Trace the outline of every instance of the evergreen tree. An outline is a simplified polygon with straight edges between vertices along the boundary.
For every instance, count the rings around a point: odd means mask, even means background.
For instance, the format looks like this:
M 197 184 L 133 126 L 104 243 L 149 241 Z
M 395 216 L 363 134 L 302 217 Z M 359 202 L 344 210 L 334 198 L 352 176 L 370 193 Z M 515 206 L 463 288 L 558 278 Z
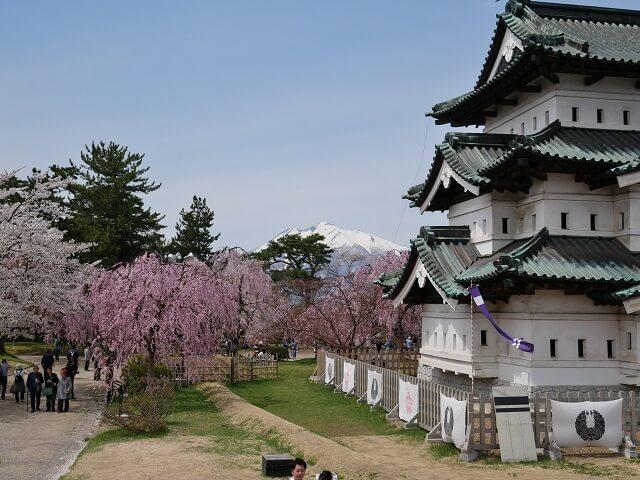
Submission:
M 257 259 L 263 261 L 265 265 L 271 272 L 274 279 L 278 280 L 284 278 L 302 279 L 316 276 L 320 269 L 329 263 L 333 250 L 324 243 L 324 235 L 314 234 L 304 237 L 298 234 L 284 236 L 276 240 L 271 240 L 266 248 L 251 255 Z
M 207 205 L 205 198 L 194 195 L 191 206 L 188 211 L 181 209 L 180 213 L 180 217 L 176 225 L 176 234 L 169 246 L 170 253 L 179 253 L 183 258 L 190 253 L 202 260 L 206 260 L 212 253 L 212 244 L 219 238 L 219 234 L 215 235 L 210 232 L 213 225 L 214 213 Z
M 127 148 L 111 142 L 107 145 L 102 142 L 85 147 L 85 151 L 81 153 L 81 164 L 71 163 L 71 169 L 65 172 L 77 181 L 68 188 L 71 196 L 68 202 L 69 215 L 61 226 L 67 231 L 67 237 L 80 242 L 91 244 L 88 252 L 81 254 L 81 260 L 87 262 L 99 261 L 102 266 L 112 266 L 120 262 L 130 262 L 144 252 L 159 250 L 162 244 L 161 221 L 164 217 L 146 207 L 141 196 L 157 190 L 161 185 L 149 181 L 145 174 L 149 168 L 142 166 L 144 154 L 129 153 Z

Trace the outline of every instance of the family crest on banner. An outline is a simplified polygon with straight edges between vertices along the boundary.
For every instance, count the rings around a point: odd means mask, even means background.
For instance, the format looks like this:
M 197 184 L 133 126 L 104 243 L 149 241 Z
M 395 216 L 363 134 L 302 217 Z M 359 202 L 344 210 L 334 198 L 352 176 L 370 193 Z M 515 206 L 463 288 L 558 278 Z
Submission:
M 466 439 L 466 424 L 467 402 L 458 400 L 440 393 L 440 420 L 442 440 L 447 443 L 453 443 L 458 449 L 462 449 Z
M 399 391 L 398 408 L 398 417 L 406 422 L 415 422 L 419 411 L 419 392 L 418 385 L 400 379 L 398 393 Z
M 329 357 L 327 356 L 325 360 L 325 384 L 331 384 L 334 382 L 335 374 L 335 363 L 334 358 Z
M 372 406 L 378 404 L 382 401 L 383 395 L 383 374 L 374 370 L 368 370 L 367 375 L 367 403 Z
M 611 448 L 617 448 L 622 444 L 624 436 L 622 421 L 623 398 L 614 400 L 594 402 L 590 401 L 580 402 L 563 402 L 551 400 L 553 439 L 559 448 L 574 448 L 590 446 L 597 446 Z
M 342 391 L 347 394 L 353 393 L 355 389 L 355 364 L 344 361 L 343 368 Z

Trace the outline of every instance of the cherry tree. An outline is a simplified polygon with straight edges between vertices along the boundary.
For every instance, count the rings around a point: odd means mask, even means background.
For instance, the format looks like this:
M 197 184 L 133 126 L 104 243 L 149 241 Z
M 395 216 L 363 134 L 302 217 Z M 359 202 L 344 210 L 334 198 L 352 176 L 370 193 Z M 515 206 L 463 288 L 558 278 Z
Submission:
M 54 200 L 55 193 L 67 185 L 68 181 L 45 174 L 36 174 L 27 182 L 18 181 L 14 172 L 10 173 L 0 173 L 0 338 L 17 333 L 47 333 L 66 314 L 73 312 L 77 306 L 75 290 L 84 280 L 88 267 L 78 263 L 77 255 L 86 249 L 84 245 L 64 241 L 63 232 L 54 225 L 65 214 L 61 203 Z
M 69 333 L 77 338 L 86 341 L 90 339 L 104 351 L 113 353 L 116 364 L 122 364 L 136 354 L 145 356 L 151 375 L 155 363 L 162 357 L 179 353 L 207 354 L 215 352 L 219 344 L 221 311 L 223 312 L 224 292 L 221 282 L 205 264 L 196 260 L 183 263 L 165 262 L 158 256 L 146 253 L 129 264 L 121 265 L 113 270 L 103 271 L 97 275 L 87 293 L 88 311 L 83 315 L 71 315 L 66 318 Z
M 302 339 L 338 348 L 357 347 L 365 344 L 367 340 L 385 339 L 395 336 L 401 338 L 406 332 L 419 336 L 420 328 L 419 308 L 415 307 L 407 307 L 394 308 L 393 303 L 384 297 L 381 287 L 374 283 L 381 275 L 401 268 L 404 262 L 403 256 L 394 252 L 390 252 L 362 266 L 361 262 L 353 262 L 340 272 L 330 272 L 317 289 L 303 299 L 305 307 L 301 314 L 293 319 L 291 327 Z
M 273 340 L 274 334 L 274 326 L 279 324 L 289 305 L 286 297 L 279 295 L 270 276 L 264 272 L 262 265 L 259 261 L 251 258 L 234 249 L 225 249 L 214 256 L 211 267 L 216 276 L 221 279 L 224 290 L 224 297 L 221 303 L 224 307 L 224 311 L 221 321 L 221 328 L 224 336 L 234 349 L 240 346 L 244 340 L 253 342 Z

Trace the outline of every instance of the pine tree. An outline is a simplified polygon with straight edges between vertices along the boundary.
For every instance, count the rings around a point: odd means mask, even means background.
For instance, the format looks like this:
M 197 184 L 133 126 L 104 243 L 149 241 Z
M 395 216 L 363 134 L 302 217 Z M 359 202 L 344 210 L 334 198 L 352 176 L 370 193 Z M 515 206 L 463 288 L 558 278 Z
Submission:
M 99 261 L 102 266 L 112 266 L 120 262 L 130 262 L 142 253 L 159 250 L 162 244 L 161 221 L 164 217 L 146 207 L 141 196 L 157 190 L 161 185 L 149 181 L 145 174 L 149 168 L 142 166 L 144 154 L 128 153 L 128 148 L 111 142 L 107 145 L 101 142 L 85 147 L 85 151 L 81 153 L 81 161 L 79 165 L 71 163 L 72 170 L 68 172 L 76 181 L 69 189 L 70 197 L 68 204 L 69 214 L 62 226 L 67 231 L 67 237 L 80 242 L 92 244 L 89 251 L 81 255 L 81 260 L 87 262 Z
M 322 268 L 329 263 L 333 250 L 324 243 L 324 235 L 314 234 L 304 237 L 298 234 L 290 234 L 275 240 L 271 240 L 265 249 L 252 254 L 252 257 L 262 261 L 267 269 L 271 272 L 273 279 L 278 280 L 287 278 L 302 279 L 315 277 Z
M 168 250 L 172 253 L 179 253 L 183 258 L 191 253 L 198 258 L 205 261 L 212 253 L 212 243 L 219 238 L 219 234 L 215 235 L 210 232 L 213 225 L 214 213 L 207 205 L 205 198 L 194 195 L 191 206 L 188 211 L 181 209 L 179 221 L 176 224 L 176 235 L 170 244 Z

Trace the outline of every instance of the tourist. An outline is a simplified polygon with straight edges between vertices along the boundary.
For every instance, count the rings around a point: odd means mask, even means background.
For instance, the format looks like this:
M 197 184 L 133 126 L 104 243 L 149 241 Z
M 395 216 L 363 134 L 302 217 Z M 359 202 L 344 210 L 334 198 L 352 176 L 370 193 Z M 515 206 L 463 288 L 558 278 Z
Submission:
M 84 370 L 87 371 L 89 370 L 90 360 L 90 350 L 88 346 L 84 348 Z
M 56 361 L 59 361 L 60 352 L 62 351 L 62 341 L 59 339 L 55 339 L 54 344 L 54 351 L 53 349 L 54 356 Z
M 14 373 L 14 382 L 10 390 L 14 395 L 16 403 L 24 402 L 25 390 L 25 384 L 23 376 L 24 371 L 23 370 L 24 367 L 20 364 L 17 364 Z
M 291 356 L 292 360 L 295 360 L 297 356 L 298 345 L 296 340 L 294 338 L 291 343 Z
M 43 368 L 43 372 L 45 372 L 49 369 L 53 367 L 53 365 L 55 362 L 55 358 L 53 352 L 49 349 L 48 348 L 46 352 L 43 356 L 41 360 L 41 364 Z
M 75 377 L 78 372 L 78 362 L 80 354 L 73 344 L 67 354 L 67 371 L 70 378 L 71 384 L 71 399 L 75 399 L 74 386 L 75 381 Z
M 61 377 L 58 385 L 56 397 L 57 399 L 57 409 L 58 413 L 68 412 L 69 408 L 69 400 L 71 397 L 71 387 L 72 389 L 71 379 L 69 376 L 67 368 L 66 367 L 61 370 Z
M 0 386 L 1 400 L 5 400 L 6 389 L 7 385 L 9 365 L 4 357 L 0 363 Z
M 316 480 L 338 480 L 338 476 L 330 471 L 325 470 L 320 473 L 316 475 Z
M 40 412 L 40 405 L 42 386 L 44 382 L 42 374 L 39 370 L 39 368 L 36 364 L 33 368 L 32 372 L 28 374 L 27 379 L 27 383 L 26 385 L 29 392 L 30 401 L 31 407 L 31 413 L 34 413 L 36 410 Z
M 44 380 L 44 387 L 49 391 L 46 391 L 46 412 L 56 412 L 55 403 L 57 388 L 59 381 L 58 377 L 50 368 L 45 371 Z
M 292 467 L 292 476 L 289 480 L 303 480 L 306 472 L 307 466 L 306 462 L 300 458 L 295 458 Z

